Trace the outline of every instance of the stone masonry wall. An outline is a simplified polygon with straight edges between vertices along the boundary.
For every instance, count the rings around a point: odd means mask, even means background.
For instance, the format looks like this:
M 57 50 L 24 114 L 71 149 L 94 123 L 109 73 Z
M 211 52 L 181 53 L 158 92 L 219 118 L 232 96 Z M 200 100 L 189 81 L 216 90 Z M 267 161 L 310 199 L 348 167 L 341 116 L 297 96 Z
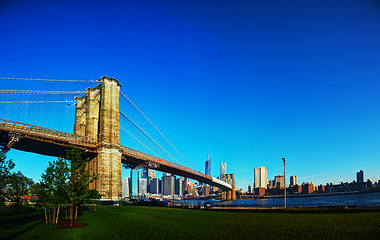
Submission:
M 99 174 L 98 180 L 90 185 L 90 188 L 97 189 L 102 196 L 102 199 L 110 199 L 117 200 L 118 196 L 121 191 L 121 162 L 120 129 L 119 102 L 119 90 L 121 86 L 117 80 L 112 78 L 104 77 L 100 79 L 101 83 L 97 87 L 87 89 L 86 93 L 83 97 L 75 99 L 76 105 L 74 133 L 86 137 L 99 140 L 98 155 L 88 163 L 87 167 L 90 169 L 90 172 Z

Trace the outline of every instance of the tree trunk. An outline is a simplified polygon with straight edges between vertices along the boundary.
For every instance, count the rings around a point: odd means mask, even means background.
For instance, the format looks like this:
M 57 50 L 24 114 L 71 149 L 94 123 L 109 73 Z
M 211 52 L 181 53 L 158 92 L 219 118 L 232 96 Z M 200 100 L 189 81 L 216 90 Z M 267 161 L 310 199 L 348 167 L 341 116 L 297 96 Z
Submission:
M 50 219 L 49 220 L 51 221 L 49 221 L 51 225 L 53 222 L 52 220 L 53 216 L 52 210 L 52 206 L 50 204 L 49 209 L 49 213 L 50 217 L 49 215 Z
M 78 206 L 76 206 L 75 220 L 77 220 L 77 214 Z
M 56 222 L 56 209 L 55 205 L 51 206 L 53 207 L 53 213 L 52 224 L 55 224 Z
M 56 218 L 56 222 L 55 222 L 57 225 L 59 217 L 59 213 L 60 207 L 58 206 L 57 214 Z
M 70 213 L 71 223 L 71 227 L 73 227 L 74 217 L 73 219 L 74 215 L 74 207 L 73 203 L 70 207 Z
M 49 203 L 48 208 L 48 224 L 51 224 L 51 207 Z
M 46 224 L 48 224 L 47 215 L 46 206 L 45 208 L 45 216 Z

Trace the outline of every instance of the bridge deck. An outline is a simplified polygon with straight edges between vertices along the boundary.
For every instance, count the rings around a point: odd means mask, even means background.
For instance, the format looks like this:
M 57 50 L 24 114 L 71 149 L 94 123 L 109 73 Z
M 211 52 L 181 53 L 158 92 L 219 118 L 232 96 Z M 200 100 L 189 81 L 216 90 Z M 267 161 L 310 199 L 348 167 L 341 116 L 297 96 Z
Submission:
M 73 134 L 59 131 L 38 126 L 1 119 L 0 120 L 0 145 L 4 148 L 14 148 L 19 150 L 37 153 L 45 155 L 60 157 L 64 155 L 66 150 L 72 147 L 79 149 L 86 152 L 87 156 L 92 157 L 97 153 L 97 149 L 99 145 L 98 141 Z M 232 189 L 231 185 L 217 179 L 181 165 L 126 147 L 121 146 L 123 151 L 122 158 L 122 163 L 129 167 L 141 167 L 153 169 L 189 178 L 204 183 L 219 187 L 224 190 L 228 190 Z

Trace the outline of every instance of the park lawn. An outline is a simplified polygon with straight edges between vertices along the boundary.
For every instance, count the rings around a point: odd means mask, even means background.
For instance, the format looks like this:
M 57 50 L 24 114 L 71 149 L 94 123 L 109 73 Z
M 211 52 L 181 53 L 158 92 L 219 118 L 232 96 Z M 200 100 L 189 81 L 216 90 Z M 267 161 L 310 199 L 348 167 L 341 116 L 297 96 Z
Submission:
M 380 233 L 380 210 L 363 211 L 357 210 L 314 211 L 302 210 L 274 211 L 268 210 L 234 211 L 201 210 L 155 207 L 121 206 L 100 206 L 94 214 L 84 210 L 79 217 L 81 222 L 89 226 L 73 229 L 58 229 L 56 225 L 48 225 L 44 224 L 43 214 L 40 210 L 16 216 L 0 216 L 0 239 L 47 239 L 51 240 L 66 239 L 203 239 L 379 239 Z

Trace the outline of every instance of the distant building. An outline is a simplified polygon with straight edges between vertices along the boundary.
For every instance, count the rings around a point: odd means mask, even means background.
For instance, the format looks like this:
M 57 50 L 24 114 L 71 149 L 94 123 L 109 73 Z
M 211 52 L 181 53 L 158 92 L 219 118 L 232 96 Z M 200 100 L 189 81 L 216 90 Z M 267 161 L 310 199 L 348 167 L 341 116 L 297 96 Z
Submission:
M 131 183 L 129 187 L 130 187 L 130 197 L 137 197 L 138 195 L 139 188 L 138 186 L 139 180 L 138 182 L 139 176 L 139 172 L 136 170 L 131 170 Z
M 160 183 L 159 185 L 160 180 L 157 178 L 153 178 L 150 182 L 150 193 L 153 194 L 158 194 L 160 193 L 159 188 Z
M 182 182 L 182 195 L 185 195 L 189 193 L 188 190 L 188 180 L 189 179 L 185 178 L 184 179 Z
M 209 176 L 211 176 L 211 158 L 208 157 L 207 161 L 205 163 L 205 174 Z
M 140 179 L 139 180 L 139 195 L 146 195 L 147 193 L 147 179 L 143 178 L 142 178 Z
M 129 197 L 129 178 L 124 178 L 123 182 L 122 183 L 122 197 Z
M 344 192 L 364 191 L 372 189 L 373 186 L 371 181 L 369 180 L 366 181 L 368 182 L 355 182 L 347 183 L 349 182 L 344 183 L 342 182 L 339 184 L 333 185 L 332 183 L 328 184 L 326 184 L 325 188 L 325 192 L 329 193 Z
M 270 180 L 268 184 L 268 188 L 274 188 L 275 187 L 274 180 Z
M 267 180 L 267 169 L 264 167 L 254 168 L 254 188 L 267 188 L 268 181 Z
M 227 163 L 225 162 L 221 162 L 220 165 L 220 178 L 218 179 L 222 180 L 223 173 L 224 174 L 226 174 L 227 170 L 226 172 L 227 168 L 226 170 L 227 166 Z
M 297 176 L 290 176 L 290 186 L 298 185 L 298 180 Z
M 149 179 L 148 178 L 150 177 L 152 179 L 156 177 L 155 170 L 144 168 L 141 172 L 141 178 Z
M 266 189 L 262 187 L 259 187 L 254 189 L 255 191 L 254 195 L 255 194 L 261 196 L 265 195 Z
M 302 193 L 305 194 L 309 194 L 314 192 L 314 188 L 313 183 L 303 183 L 302 186 Z
M 363 183 L 364 181 L 364 174 L 363 170 L 359 170 L 361 171 L 357 172 L 357 182 L 359 183 Z
M 248 193 L 251 194 L 253 193 L 251 185 L 248 185 Z
M 276 188 L 277 187 L 284 188 L 285 184 L 285 180 L 284 176 L 278 175 L 276 176 L 275 177 L 274 183 Z
M 202 196 L 209 196 L 210 190 L 210 189 L 209 185 L 202 185 L 201 188 L 200 192 Z
M 171 196 L 174 195 L 175 191 L 175 177 L 170 175 L 167 175 L 162 177 L 162 194 L 167 196 Z
M 291 187 L 290 185 L 288 189 L 287 187 L 287 192 L 290 194 L 301 194 L 302 192 L 302 185 L 292 185 Z
M 318 186 L 318 192 L 321 193 L 325 192 L 325 186 L 321 184 Z
M 183 196 L 182 185 L 182 178 L 178 178 L 176 179 L 175 180 L 175 195 L 179 196 Z

